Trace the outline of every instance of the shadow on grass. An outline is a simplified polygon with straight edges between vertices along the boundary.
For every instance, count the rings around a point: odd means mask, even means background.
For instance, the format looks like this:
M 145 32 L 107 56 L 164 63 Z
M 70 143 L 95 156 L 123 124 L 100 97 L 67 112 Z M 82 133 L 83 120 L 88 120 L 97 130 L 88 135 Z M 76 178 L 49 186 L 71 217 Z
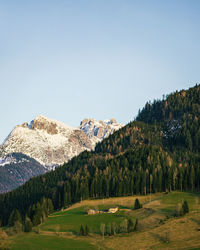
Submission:
M 162 243 L 170 243 L 170 235 L 169 231 L 166 232 L 162 234 L 159 234 L 151 232 L 150 231 L 150 235 L 151 235 L 156 239 L 157 239 Z
M 200 226 L 200 219 L 192 218 L 189 219 L 194 222 L 199 226 Z

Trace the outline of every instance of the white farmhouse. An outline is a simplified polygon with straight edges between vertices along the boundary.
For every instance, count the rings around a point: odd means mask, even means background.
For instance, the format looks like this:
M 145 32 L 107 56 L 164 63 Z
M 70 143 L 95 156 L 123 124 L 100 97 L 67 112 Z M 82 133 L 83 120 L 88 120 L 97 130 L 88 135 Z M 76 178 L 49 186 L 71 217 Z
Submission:
M 115 208 L 109 208 L 108 214 L 109 213 L 115 213 L 119 210 L 118 207 L 113 207 Z

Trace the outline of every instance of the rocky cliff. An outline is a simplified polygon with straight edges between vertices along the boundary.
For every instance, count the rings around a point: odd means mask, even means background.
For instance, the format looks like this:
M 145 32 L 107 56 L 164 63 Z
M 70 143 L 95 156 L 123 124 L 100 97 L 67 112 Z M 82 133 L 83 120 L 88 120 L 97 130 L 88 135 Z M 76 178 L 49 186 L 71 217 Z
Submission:
M 113 119 L 106 121 L 100 121 L 98 122 L 93 119 L 83 119 L 79 128 L 74 128 L 56 120 L 47 118 L 47 117 L 40 115 L 29 124 L 25 122 L 21 125 L 17 125 L 8 136 L 0 148 L 0 158 L 4 157 L 8 154 L 15 152 L 18 153 L 22 153 L 34 159 L 44 166 L 48 169 L 52 169 L 52 166 L 60 165 L 68 161 L 73 157 L 85 150 L 91 150 L 95 148 L 96 143 L 102 140 L 116 130 L 122 127 L 122 125 L 117 124 L 115 120 Z

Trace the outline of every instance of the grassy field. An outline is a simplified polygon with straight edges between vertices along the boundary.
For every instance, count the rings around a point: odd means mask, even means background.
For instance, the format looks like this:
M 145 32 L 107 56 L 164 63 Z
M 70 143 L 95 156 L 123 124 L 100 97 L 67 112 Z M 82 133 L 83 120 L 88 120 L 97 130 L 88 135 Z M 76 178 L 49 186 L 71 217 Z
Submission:
M 49 217 L 46 223 L 40 227 L 42 229 L 40 230 L 48 231 L 52 231 L 57 232 L 55 231 L 64 232 L 72 232 L 76 234 L 79 233 L 80 227 L 82 223 L 85 226 L 87 224 L 91 233 L 99 233 L 101 223 L 103 223 L 107 224 L 112 222 L 116 222 L 118 225 L 122 221 L 125 216 L 124 216 L 122 212 L 118 212 L 115 214 L 104 214 L 88 215 L 85 211 L 85 207 L 80 207 L 82 208 L 77 208 L 69 211 L 61 212 L 63 213 L 58 213 L 53 216 Z
M 72 232 L 75 234 L 79 233 L 80 228 L 81 224 L 85 226 L 87 224 L 91 233 L 100 233 L 100 224 L 108 224 L 114 222 L 118 225 L 126 218 L 132 217 L 133 216 L 125 211 L 129 210 L 133 210 L 134 202 L 137 197 L 134 197 L 111 198 L 102 200 L 88 200 L 81 203 L 74 204 L 73 206 L 63 211 L 52 214 L 44 224 L 40 226 L 40 229 L 44 231 L 61 232 Z M 114 214 L 110 214 L 106 213 L 93 215 L 88 215 L 87 212 L 90 208 L 101 210 L 107 210 L 111 207 L 115 207 L 119 207 L 120 211 Z M 156 199 L 162 196 L 160 193 L 155 195 L 138 197 L 142 203 L 148 203 L 152 198 Z
M 90 250 L 97 249 L 89 243 L 85 241 L 81 240 L 66 238 L 58 235 L 47 235 L 39 234 L 39 235 L 32 233 L 28 233 L 30 234 L 22 234 L 16 237 L 14 237 L 13 242 L 14 243 L 10 244 L 11 249 L 18 250 L 42 250 L 47 249 L 51 250 L 60 249 L 58 250 L 65 249 L 81 249 Z
M 161 193 L 145 196 L 112 198 L 101 200 L 89 200 L 78 203 L 63 211 L 57 212 L 51 215 L 46 222 L 38 227 L 40 230 L 39 234 L 34 232 L 30 233 L 22 233 L 8 238 L 5 242 L 8 242 L 11 249 L 122 249 L 200 249 L 200 194 L 180 192 L 173 192 L 167 194 Z M 100 234 L 100 226 L 102 223 L 107 224 L 114 222 L 118 225 L 126 218 L 138 219 L 138 226 L 136 232 L 119 234 L 112 236 L 106 236 L 103 238 Z M 185 199 L 189 203 L 190 212 L 186 215 L 181 217 L 173 217 L 175 208 L 178 203 L 182 203 Z M 88 215 L 86 211 L 90 208 L 96 208 L 100 210 L 104 210 L 118 205 L 120 211 L 114 214 L 104 214 Z M 87 237 L 82 237 L 78 235 L 81 224 L 85 225 L 87 224 L 90 230 L 90 235 Z M 144 207 L 138 210 L 133 210 L 134 202 L 137 197 Z

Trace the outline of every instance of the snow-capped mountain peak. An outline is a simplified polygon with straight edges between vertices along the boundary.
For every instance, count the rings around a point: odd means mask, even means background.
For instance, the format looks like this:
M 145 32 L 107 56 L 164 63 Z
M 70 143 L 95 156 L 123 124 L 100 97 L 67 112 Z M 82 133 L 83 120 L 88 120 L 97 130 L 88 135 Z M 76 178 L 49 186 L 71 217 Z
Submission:
M 21 125 L 15 126 L 0 148 L 0 156 L 4 156 L 9 153 L 18 152 L 25 154 L 35 159 L 43 165 L 56 165 L 62 164 L 70 159 L 74 156 L 85 150 L 92 150 L 92 144 L 87 136 L 79 129 L 74 128 L 63 123 L 46 117 L 39 114 L 30 124 L 26 122 Z
M 39 115 L 29 123 L 25 122 L 21 125 L 16 125 L 0 147 L 0 157 L 2 158 L 8 154 L 15 152 L 16 153 L 21 153 L 33 158 L 41 164 L 50 169 L 56 165 L 61 165 L 80 153 L 85 150 L 90 150 L 95 148 L 96 143 L 102 140 L 118 129 L 123 126 L 119 124 L 113 119 L 102 121 L 97 121 L 93 118 L 89 119 L 84 119 L 78 129 L 53 119 L 48 118 L 42 115 Z
M 56 134 L 60 132 L 66 131 L 70 131 L 68 132 L 75 130 L 75 128 L 59 121 L 56 121 L 58 120 L 48 118 L 42 115 L 38 115 L 30 124 L 26 123 L 23 123 L 22 126 L 31 129 L 35 130 L 37 129 L 42 130 L 46 130 L 47 133 L 52 134 Z
M 6 138 L 2 145 L 0 147 L 0 174 L 5 177 L 0 182 L 0 192 L 6 192 L 11 190 L 24 183 L 33 176 L 37 176 L 55 168 L 55 167 L 68 161 L 73 157 L 79 154 L 85 150 L 91 150 L 95 148 L 96 143 L 102 140 L 116 130 L 123 126 L 119 124 L 113 119 L 102 121 L 97 121 L 94 119 L 83 119 L 79 128 L 75 128 L 53 119 L 48 118 L 42 115 L 39 115 L 29 123 L 25 122 L 21 125 L 17 125 Z
M 94 144 L 102 140 L 107 137 L 115 131 L 123 127 L 123 125 L 122 124 L 118 124 L 114 118 L 107 120 L 101 121 L 103 120 L 96 121 L 95 119 L 91 118 L 90 119 L 86 118 L 87 119 L 82 120 L 79 127 L 91 140 L 92 138 L 93 144 Z

